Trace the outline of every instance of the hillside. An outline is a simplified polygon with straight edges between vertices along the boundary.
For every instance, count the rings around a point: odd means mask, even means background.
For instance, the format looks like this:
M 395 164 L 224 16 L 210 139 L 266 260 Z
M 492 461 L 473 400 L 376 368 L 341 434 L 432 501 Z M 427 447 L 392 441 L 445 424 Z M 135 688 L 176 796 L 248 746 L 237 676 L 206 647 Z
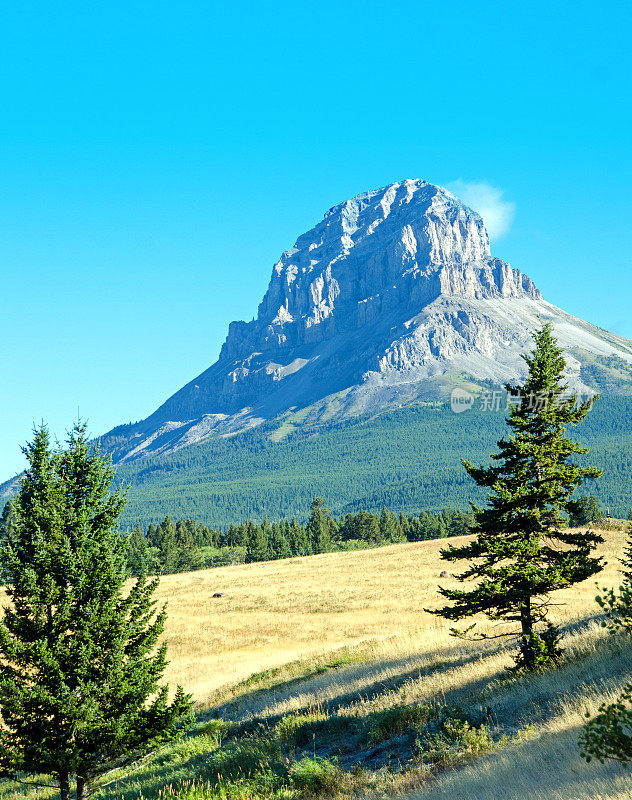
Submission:
M 455 414 L 445 405 L 421 405 L 338 424 L 324 425 L 306 432 L 294 426 L 293 416 L 286 417 L 278 426 L 264 426 L 232 437 L 211 439 L 170 454 L 118 464 L 118 481 L 132 484 L 123 524 L 158 522 L 167 514 L 223 527 L 249 519 L 306 518 L 313 496 L 323 496 L 335 515 L 365 509 L 379 510 L 384 503 L 398 514 L 453 507 L 468 510 L 470 500 L 482 499 L 460 464 L 464 452 L 471 460 L 487 462 L 499 437 L 506 434 L 504 411 L 486 412 L 477 407 L 467 413 Z M 586 486 L 583 493 L 596 494 L 604 507 L 609 506 L 613 514 L 626 517 L 632 505 L 632 440 L 629 435 L 629 421 L 632 417 L 632 398 L 603 396 L 576 432 L 578 439 L 592 448 L 584 461 L 607 468 L 603 478 Z
M 547 302 L 526 274 L 491 255 L 489 238 L 481 217 L 444 189 L 421 180 L 407 180 L 364 193 L 331 208 L 315 227 L 300 236 L 273 267 L 268 289 L 253 320 L 232 322 L 218 361 L 177 392 L 144 421 L 116 427 L 100 439 L 119 470 L 119 479 L 132 486 L 123 524 L 156 522 L 168 514 L 222 527 L 251 518 L 305 517 L 312 497 L 322 494 L 335 514 L 386 506 L 409 513 L 446 507 L 466 508 L 473 493 L 459 464 L 463 454 L 479 462 L 488 458 L 502 429 L 502 413 L 478 413 L 486 394 L 525 377 L 523 354 L 531 348 L 531 330 L 549 320 L 566 355 L 568 384 L 585 397 L 599 389 L 604 395 L 579 436 L 593 449 L 593 463 L 609 465 L 607 476 L 591 489 L 612 512 L 626 516 L 632 503 L 631 437 L 632 341 L 592 326 Z M 456 416 L 446 404 L 455 390 L 467 393 L 473 410 Z M 0 503 L 9 497 L 16 481 L 0 484 Z
M 383 503 L 394 511 L 412 514 L 449 507 L 468 510 L 470 501 L 484 499 L 460 465 L 463 453 L 476 462 L 487 463 L 499 437 L 506 435 L 505 412 L 481 412 L 479 403 L 467 413 L 455 414 L 444 404 L 422 404 L 335 424 L 331 423 L 302 430 L 291 413 L 279 421 L 229 437 L 216 437 L 171 453 L 117 464 L 117 481 L 130 486 L 129 499 L 121 520 L 123 527 L 160 522 L 168 514 L 173 518 L 191 518 L 208 525 L 224 527 L 250 519 L 307 518 L 311 499 L 322 495 L 335 515 L 362 510 L 379 510 Z M 587 484 L 581 493 L 595 494 L 604 508 L 608 506 L 613 515 L 626 517 L 632 507 L 632 440 L 629 422 L 632 417 L 632 398 L 603 396 L 573 436 L 592 449 L 583 461 L 606 469 L 602 479 Z M 0 506 L 9 497 L 12 481 L 0 488 Z
M 595 623 L 594 584 L 591 580 L 557 596 L 569 605 L 556 608 L 556 620 L 567 627 L 565 662 L 557 670 L 521 679 L 508 679 L 502 670 L 511 662 L 505 645 L 464 643 L 447 636 L 447 624 L 423 610 L 438 604 L 437 584 L 453 585 L 454 578 L 438 578 L 445 565 L 439 558 L 440 541 L 386 547 L 362 553 L 342 553 L 212 570 L 162 578 L 159 595 L 169 601 L 169 680 L 182 682 L 197 698 L 201 715 L 192 736 L 157 753 L 126 772 L 110 775 L 96 796 L 112 800 L 162 796 L 193 800 L 274 798 L 292 800 L 316 796 L 389 795 L 452 800 L 622 800 L 632 793 L 630 771 L 615 765 L 585 764 L 578 755 L 577 736 L 586 709 L 592 712 L 632 677 L 632 643 L 609 635 Z M 617 563 L 625 538 L 619 531 L 609 531 L 602 549 L 609 563 L 599 581 L 609 585 L 617 580 Z M 0 796 L 17 798 L 26 788 L 0 783 Z M 52 792 L 42 788 L 37 796 L 50 797 Z M 225 597 L 211 597 L 219 589 Z

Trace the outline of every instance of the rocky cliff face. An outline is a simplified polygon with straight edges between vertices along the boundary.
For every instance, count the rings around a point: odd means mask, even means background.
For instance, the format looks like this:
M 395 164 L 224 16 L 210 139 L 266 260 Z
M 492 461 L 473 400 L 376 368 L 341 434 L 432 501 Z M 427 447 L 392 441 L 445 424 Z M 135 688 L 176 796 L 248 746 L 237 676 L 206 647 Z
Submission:
M 540 293 L 530 279 L 500 260 L 491 258 L 488 236 L 481 218 L 441 188 L 418 180 L 407 180 L 379 190 L 364 193 L 329 210 L 317 226 L 300 237 L 292 249 L 285 251 L 274 266 L 269 287 L 259 307 L 257 319 L 249 323 L 233 322 L 219 360 L 242 358 L 252 351 L 271 351 L 321 342 L 338 334 L 362 327 L 391 311 L 417 310 L 443 293 L 473 299 L 501 297 L 529 297 L 540 300 Z
M 543 320 L 554 320 L 557 335 L 567 351 L 570 382 L 579 388 L 586 388 L 581 366 L 613 358 L 623 374 L 632 362 L 632 343 L 584 323 L 545 302 L 533 282 L 518 270 L 491 255 L 488 236 L 481 218 L 442 188 L 420 180 L 406 180 L 375 191 L 366 192 L 330 209 L 315 227 L 298 238 L 273 267 L 270 283 L 253 322 L 232 322 L 217 363 L 174 395 L 146 421 L 125 430 L 126 444 L 118 450 L 123 458 L 181 447 L 210 435 L 236 431 L 292 409 L 309 409 L 313 415 L 329 419 L 427 398 L 441 397 L 457 379 L 511 381 L 525 374 L 520 355 L 530 346 L 529 332 Z

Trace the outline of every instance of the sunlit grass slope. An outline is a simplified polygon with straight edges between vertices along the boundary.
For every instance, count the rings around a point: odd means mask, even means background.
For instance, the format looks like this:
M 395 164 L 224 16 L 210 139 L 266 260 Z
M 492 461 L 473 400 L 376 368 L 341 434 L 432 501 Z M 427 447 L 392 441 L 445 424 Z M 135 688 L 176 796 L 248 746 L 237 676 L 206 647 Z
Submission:
M 395 545 L 368 551 L 339 553 L 199 571 L 161 578 L 159 598 L 168 602 L 169 681 L 183 684 L 203 706 L 219 688 L 234 685 L 257 673 L 315 657 L 330 658 L 336 651 L 365 643 L 385 654 L 390 650 L 428 653 L 461 645 L 447 634 L 448 624 L 424 610 L 443 604 L 437 586 L 456 587 L 454 577 L 440 578 L 442 571 L 459 572 L 457 568 L 440 559 L 440 550 L 446 546 L 446 539 L 410 544 Z M 554 613 L 563 622 L 596 612 L 594 579 L 557 594 L 557 602 L 566 604 L 555 608 Z M 626 538 L 617 531 L 604 534 L 607 538 L 601 550 L 608 563 L 599 580 L 608 584 L 618 582 L 618 558 Z M 225 596 L 212 598 L 217 591 Z

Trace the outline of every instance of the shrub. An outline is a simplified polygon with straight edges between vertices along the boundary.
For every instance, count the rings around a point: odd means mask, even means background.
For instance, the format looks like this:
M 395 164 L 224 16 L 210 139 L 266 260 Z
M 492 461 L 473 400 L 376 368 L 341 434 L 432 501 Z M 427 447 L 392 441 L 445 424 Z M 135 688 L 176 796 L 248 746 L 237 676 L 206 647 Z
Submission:
M 215 741 L 219 746 L 225 738 L 234 724 L 220 718 L 213 718 L 202 723 L 194 729 L 195 736 L 207 736 Z
M 609 704 L 602 704 L 596 717 L 588 722 L 581 733 L 579 742 L 582 756 L 588 762 L 595 758 L 602 763 L 607 759 L 612 759 L 624 763 L 632 762 L 632 684 L 628 684 L 616 702 Z
M 416 748 L 420 756 L 436 765 L 447 766 L 465 757 L 472 756 L 492 749 L 495 745 L 489 727 L 483 724 L 475 728 L 469 721 L 450 716 L 447 716 L 438 723 L 435 731 L 425 730 L 416 741 Z
M 329 793 L 335 789 L 341 777 L 341 769 L 327 759 L 317 758 L 305 758 L 294 763 L 290 770 L 290 777 L 297 788 L 306 792 L 314 794 L 318 792 Z

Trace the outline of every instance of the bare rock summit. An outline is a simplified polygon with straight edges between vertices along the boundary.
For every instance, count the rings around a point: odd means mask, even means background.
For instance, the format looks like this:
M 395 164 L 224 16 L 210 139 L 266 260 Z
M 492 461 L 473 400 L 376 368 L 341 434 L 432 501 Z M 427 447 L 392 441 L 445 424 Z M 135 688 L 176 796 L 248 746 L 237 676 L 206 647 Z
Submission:
M 529 277 L 491 254 L 489 238 L 481 217 L 444 189 L 421 180 L 405 180 L 375 191 L 367 191 L 330 209 L 316 226 L 299 237 L 273 267 L 269 286 L 252 322 L 233 321 L 217 362 L 177 392 L 144 422 L 115 429 L 103 439 L 118 461 L 176 449 L 212 436 L 232 433 L 290 413 L 304 421 L 330 421 L 418 401 L 444 399 L 455 383 L 489 381 L 501 384 L 523 378 L 526 366 L 520 356 L 530 348 L 530 330 L 550 319 L 567 356 L 569 384 L 580 390 L 600 389 L 629 393 L 632 385 L 632 342 L 589 324 L 548 303 Z

